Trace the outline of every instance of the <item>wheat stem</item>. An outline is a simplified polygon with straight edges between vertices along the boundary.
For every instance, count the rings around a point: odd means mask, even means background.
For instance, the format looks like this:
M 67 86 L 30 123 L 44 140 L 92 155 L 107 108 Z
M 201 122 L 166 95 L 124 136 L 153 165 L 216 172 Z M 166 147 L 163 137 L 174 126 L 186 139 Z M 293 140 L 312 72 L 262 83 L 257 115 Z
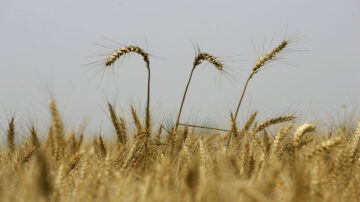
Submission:
M 203 126 L 196 125 L 190 124 L 185 124 L 180 123 L 178 124 L 182 126 L 186 126 L 186 125 L 190 127 L 200 128 L 204 129 L 215 130 L 220 131 L 229 132 L 230 130 L 218 128 Z
M 234 118 L 234 120 L 232 121 L 236 122 L 236 121 L 240 107 L 241 104 L 243 100 L 247 87 L 249 83 L 249 82 L 255 73 L 253 71 L 248 78 L 246 82 L 243 90 L 239 101 L 237 106 Z
M 175 131 L 176 132 L 178 128 L 181 114 L 185 99 L 193 74 L 197 66 L 201 64 L 203 60 L 204 61 L 207 61 L 212 64 L 215 65 L 213 66 L 219 70 L 222 70 L 223 68 L 223 64 L 215 57 L 207 53 L 199 53 L 195 58 L 194 62 L 193 63 L 193 67 L 190 74 L 188 81 L 186 85 L 185 92 L 184 92 L 180 107 L 177 118 L 176 122 Z
M 257 61 L 255 66 L 253 67 L 252 72 L 249 76 L 246 82 L 243 90 L 239 101 L 237 106 L 235 114 L 234 119 L 233 121 L 235 122 L 237 118 L 241 103 L 242 103 L 246 90 L 250 80 L 251 80 L 256 73 L 258 73 L 259 69 L 263 66 L 268 62 L 270 61 L 281 51 L 288 45 L 288 41 L 287 40 L 283 40 L 276 48 L 271 51 L 268 52 L 264 57 L 260 57 Z
M 150 125 L 151 121 L 150 114 L 150 74 L 151 76 L 150 69 L 149 54 L 144 51 L 139 47 L 135 46 L 127 46 L 117 50 L 110 56 L 106 59 L 105 64 L 106 67 L 110 66 L 119 58 L 123 55 L 133 52 L 134 52 L 142 56 L 144 61 L 145 61 L 147 70 L 148 70 L 147 93 L 146 110 L 146 115 L 145 120 L 147 137 L 150 136 Z

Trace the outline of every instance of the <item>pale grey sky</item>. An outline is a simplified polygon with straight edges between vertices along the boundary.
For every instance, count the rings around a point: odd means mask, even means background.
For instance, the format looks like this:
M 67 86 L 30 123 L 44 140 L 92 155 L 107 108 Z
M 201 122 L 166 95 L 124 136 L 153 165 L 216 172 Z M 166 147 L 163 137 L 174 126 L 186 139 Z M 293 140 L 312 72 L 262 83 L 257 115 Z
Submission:
M 127 114 L 131 100 L 140 108 L 144 108 L 146 91 L 146 70 L 141 58 L 135 55 L 128 55 L 116 65 L 114 71 L 106 71 L 102 80 L 100 76 L 102 72 L 95 76 L 94 66 L 86 64 L 106 57 L 92 57 L 110 53 L 121 45 L 107 40 L 104 37 L 129 45 L 137 43 L 155 57 L 150 57 L 152 72 L 152 90 L 151 105 L 155 120 L 159 120 L 163 117 L 174 117 L 177 112 L 194 57 L 192 42 L 198 44 L 202 50 L 222 58 L 227 65 L 225 67 L 232 76 L 231 83 L 223 74 L 222 76 L 209 65 L 203 65 L 195 73 L 184 108 L 183 119 L 198 123 L 205 121 L 213 121 L 216 126 L 228 121 L 229 111 L 234 111 L 244 83 L 258 55 L 277 45 L 286 36 L 294 40 L 293 51 L 282 53 L 280 62 L 274 62 L 257 75 L 251 82 L 242 107 L 242 118 L 248 111 L 260 110 L 261 114 L 269 116 L 289 112 L 295 112 L 301 116 L 317 118 L 341 113 L 345 105 L 349 111 L 360 105 L 360 67 L 359 63 L 360 51 L 360 0 L 270 0 L 224 0 L 220 1 L 200 0 L 171 1 L 167 0 L 140 1 L 136 0 L 121 1 L 109 0 L 100 1 L 70 0 L 55 1 L 47 0 L 0 0 L 0 96 L 1 116 L 6 117 L 6 113 L 13 112 L 26 122 L 31 115 L 41 121 L 48 119 L 48 107 L 50 92 L 54 94 L 59 107 L 69 126 L 85 118 L 90 120 L 92 125 L 109 124 L 109 120 L 105 118 L 106 98 L 117 102 L 117 106 Z M 101 44 L 114 49 L 108 49 L 94 44 Z

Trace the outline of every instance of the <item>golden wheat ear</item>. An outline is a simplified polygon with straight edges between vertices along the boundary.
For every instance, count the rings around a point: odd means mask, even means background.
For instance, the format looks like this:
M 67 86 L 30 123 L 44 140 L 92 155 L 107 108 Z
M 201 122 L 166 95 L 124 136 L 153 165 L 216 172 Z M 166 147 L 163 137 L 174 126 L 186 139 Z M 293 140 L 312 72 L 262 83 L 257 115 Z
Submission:
M 194 63 L 193 61 L 193 66 L 194 68 L 201 64 L 204 61 L 206 61 L 212 64 L 219 70 L 223 70 L 223 66 L 224 66 L 219 60 L 218 58 L 210 54 L 206 53 L 199 53 L 195 58 Z
M 194 60 L 193 65 L 193 67 L 190 74 L 185 90 L 181 103 L 177 118 L 176 123 L 175 130 L 176 132 L 180 122 L 180 118 L 186 95 L 192 78 L 194 71 L 198 65 L 199 65 L 204 61 L 206 61 L 213 65 L 216 69 L 221 70 L 223 70 L 223 66 L 224 66 L 219 60 L 218 58 L 210 54 L 206 53 L 200 53 L 202 52 L 198 53 Z
M 108 109 L 110 114 L 111 120 L 115 130 L 117 137 L 118 142 L 123 145 L 126 144 L 126 135 L 123 129 L 122 130 L 122 125 L 120 121 L 119 123 L 119 119 L 116 112 L 113 107 L 109 102 L 108 105 Z
M 341 143 L 342 142 L 342 138 L 338 137 L 334 137 L 336 138 L 329 139 L 324 141 L 319 144 L 309 153 L 307 157 L 310 158 L 311 158 L 317 154 L 328 151 L 333 148 L 337 145 Z
M 32 127 L 31 125 L 30 132 L 31 137 L 31 142 L 34 147 L 40 147 L 40 142 L 37 134 L 38 134 L 37 130 L 34 125 Z
M 140 47 L 136 46 L 125 46 L 127 47 L 123 47 L 117 50 L 110 56 L 106 59 L 105 64 L 106 67 L 113 65 L 115 61 L 121 57 L 122 56 L 129 53 L 133 52 L 138 54 L 142 56 L 144 61 L 145 61 L 147 68 L 149 68 L 149 54 L 142 50 Z
M 288 40 L 283 40 L 277 47 L 270 51 L 264 56 L 259 58 L 256 63 L 254 67 L 253 68 L 253 72 L 254 74 L 258 72 L 258 70 L 268 62 L 272 60 L 276 57 L 276 55 L 280 53 L 288 44 L 289 43 Z
M 293 139 L 293 143 L 295 147 L 295 148 L 299 147 L 301 140 L 301 139 L 306 133 L 315 131 L 316 128 L 315 125 L 311 124 L 305 124 L 301 126 L 297 128 L 297 129 L 294 135 Z
M 15 124 L 14 117 L 12 117 L 8 125 L 7 136 L 7 145 L 10 153 L 13 153 L 15 149 Z
M 113 65 L 115 61 L 119 59 L 122 56 L 133 52 L 138 54 L 143 57 L 144 62 L 146 63 L 146 67 L 148 71 L 148 75 L 147 94 L 146 115 L 145 120 L 147 136 L 149 136 L 151 132 L 150 125 L 151 123 L 150 112 L 150 67 L 149 54 L 139 47 L 137 46 L 126 46 L 117 50 L 105 60 L 105 67 L 109 67 Z

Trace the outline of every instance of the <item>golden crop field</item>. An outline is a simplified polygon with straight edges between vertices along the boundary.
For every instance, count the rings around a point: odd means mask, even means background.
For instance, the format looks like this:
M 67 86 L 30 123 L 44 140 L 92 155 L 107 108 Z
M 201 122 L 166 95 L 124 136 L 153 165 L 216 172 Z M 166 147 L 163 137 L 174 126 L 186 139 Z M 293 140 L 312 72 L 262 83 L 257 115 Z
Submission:
M 128 120 L 119 114 L 115 105 L 108 103 L 108 115 L 112 123 L 115 136 L 106 138 L 98 134 L 89 139 L 84 138 L 84 133 L 67 130 L 55 101 L 51 99 L 49 107 L 52 119 L 50 126 L 39 126 L 48 131 L 46 138 L 40 138 L 38 126 L 33 126 L 25 133 L 18 134 L 16 119 L 11 118 L 7 126 L 6 145 L 0 149 L 0 201 L 22 201 L 26 202 L 39 201 L 127 201 L 180 201 L 271 201 L 275 202 L 284 201 L 360 201 L 360 158 L 359 154 L 360 122 L 353 128 L 351 124 L 336 127 L 332 132 L 325 132 L 315 123 L 298 122 L 295 114 L 286 114 L 258 122 L 256 111 L 245 120 L 243 125 L 238 123 L 239 109 L 246 93 L 247 88 L 261 69 L 285 50 L 291 41 L 283 40 L 280 44 L 258 59 L 246 81 L 236 109 L 229 118 L 232 128 L 224 129 L 203 127 L 180 122 L 181 113 L 192 78 L 197 66 L 205 61 L 220 72 L 224 68 L 221 60 L 209 53 L 200 52 L 196 55 L 177 116 L 176 123 L 168 127 L 151 119 L 150 100 L 150 75 L 151 69 L 149 55 L 138 46 L 128 46 L 118 49 L 103 62 L 104 68 L 115 68 L 115 61 L 127 53 L 139 54 L 144 60 L 148 74 L 147 97 L 145 117 L 141 117 L 132 105 L 132 119 Z M 20 136 L 24 140 L 19 144 L 14 141 Z M 134 125 L 136 130 L 130 130 Z

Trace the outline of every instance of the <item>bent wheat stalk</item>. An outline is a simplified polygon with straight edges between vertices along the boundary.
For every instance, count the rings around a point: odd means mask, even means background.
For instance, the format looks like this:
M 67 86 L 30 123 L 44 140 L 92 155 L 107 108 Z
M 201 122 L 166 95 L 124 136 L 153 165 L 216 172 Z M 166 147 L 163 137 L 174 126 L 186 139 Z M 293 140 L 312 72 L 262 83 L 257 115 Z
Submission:
M 129 53 L 133 52 L 138 54 L 142 56 L 144 61 L 145 61 L 148 72 L 147 92 L 146 114 L 145 120 L 146 126 L 146 132 L 148 137 L 150 134 L 150 108 L 149 110 L 150 104 L 150 69 L 149 54 L 143 51 L 140 47 L 136 46 L 127 46 L 119 49 L 115 51 L 112 55 L 107 58 L 105 62 L 105 66 L 108 67 L 114 64 L 115 61 L 122 56 Z
M 229 132 L 230 130 L 220 128 L 216 128 L 212 127 L 202 126 L 192 124 L 188 124 L 178 123 L 180 124 L 178 125 L 191 127 L 205 129 L 214 130 L 226 132 Z
M 175 129 L 176 132 L 178 128 L 181 114 L 185 99 L 190 83 L 195 69 L 199 65 L 204 61 L 206 61 L 214 65 L 214 67 L 218 69 L 219 70 L 223 70 L 223 65 L 216 57 L 211 55 L 207 53 L 199 53 L 195 58 L 195 59 L 193 63 L 193 67 L 190 74 L 185 90 L 180 107 L 177 118 Z

